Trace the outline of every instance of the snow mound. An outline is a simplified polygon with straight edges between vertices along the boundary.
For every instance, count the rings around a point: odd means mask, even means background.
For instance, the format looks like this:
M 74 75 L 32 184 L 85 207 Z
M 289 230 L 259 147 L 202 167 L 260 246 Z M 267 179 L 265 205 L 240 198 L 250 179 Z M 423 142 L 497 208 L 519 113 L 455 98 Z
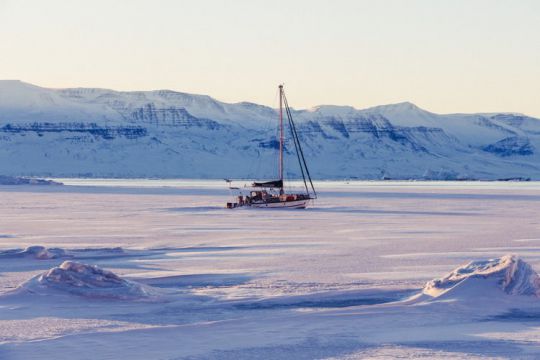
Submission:
M 47 248 L 43 246 L 30 246 L 24 249 L 16 249 L 10 250 L 0 251 L 0 258 L 31 258 L 41 260 L 57 259 L 60 258 L 71 257 L 63 249 L 59 248 Z
M 472 261 L 465 265 L 459 267 L 442 278 L 429 281 L 425 286 L 423 290 L 423 294 L 436 298 L 445 297 L 457 297 L 462 298 L 480 296 L 489 296 L 493 295 L 493 290 L 501 291 L 509 295 L 523 295 L 540 297 L 540 278 L 530 265 L 514 255 L 506 255 L 501 257 L 482 261 Z
M 57 290 L 68 293 L 91 298 L 99 298 L 126 299 L 130 300 L 147 298 L 156 294 L 154 290 L 149 287 L 139 283 L 121 278 L 112 272 L 100 268 L 96 266 L 72 261 L 64 261 L 60 266 L 52 268 L 46 272 L 31 279 L 27 282 L 21 285 L 21 288 L 27 290 L 32 293 L 42 294 L 48 290 Z

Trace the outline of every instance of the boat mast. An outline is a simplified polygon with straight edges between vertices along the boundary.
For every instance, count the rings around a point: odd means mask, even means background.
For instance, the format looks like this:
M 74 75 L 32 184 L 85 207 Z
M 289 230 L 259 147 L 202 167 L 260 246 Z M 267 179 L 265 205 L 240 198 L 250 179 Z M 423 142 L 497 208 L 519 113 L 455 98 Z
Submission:
M 283 194 L 283 158 L 284 139 L 283 116 L 283 85 L 279 85 L 280 108 L 279 114 L 280 122 L 280 134 L 279 157 L 279 176 L 282 186 L 280 190 L 280 194 Z

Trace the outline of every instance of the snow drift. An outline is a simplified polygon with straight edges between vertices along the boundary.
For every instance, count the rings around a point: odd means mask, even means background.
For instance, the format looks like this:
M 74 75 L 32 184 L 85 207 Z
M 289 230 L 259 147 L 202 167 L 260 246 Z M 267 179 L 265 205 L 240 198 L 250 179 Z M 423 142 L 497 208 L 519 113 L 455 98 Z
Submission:
M 491 296 L 502 293 L 509 295 L 519 295 L 540 297 L 540 278 L 530 265 L 514 255 L 506 255 L 499 258 L 480 261 L 473 261 L 457 268 L 444 277 L 432 280 L 427 283 L 423 289 L 422 294 L 435 298 L 457 298 L 464 299 L 482 296 Z
M 0 259 L 13 258 L 31 258 L 41 260 L 45 260 L 72 257 L 64 251 L 66 250 L 58 248 L 48 248 L 41 246 L 35 245 L 37 246 L 30 246 L 24 249 L 9 249 L 11 250 L 0 251 Z
M 54 290 L 86 297 L 93 298 L 129 299 L 130 300 L 147 298 L 156 295 L 155 290 L 142 284 L 122 278 L 110 271 L 105 270 L 95 266 L 72 261 L 64 261 L 60 266 L 52 268 L 46 272 L 31 279 L 20 286 L 20 288 L 31 293 L 46 294 L 49 290 Z

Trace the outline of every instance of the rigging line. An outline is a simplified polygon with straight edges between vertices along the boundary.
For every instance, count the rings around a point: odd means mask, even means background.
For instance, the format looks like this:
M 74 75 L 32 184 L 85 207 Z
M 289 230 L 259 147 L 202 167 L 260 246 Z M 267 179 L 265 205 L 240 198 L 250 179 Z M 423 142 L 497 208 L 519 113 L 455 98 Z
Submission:
M 316 199 L 317 195 L 317 194 L 312 181 L 303 152 L 301 145 L 299 141 L 298 136 L 296 129 L 296 127 L 291 115 L 287 100 L 285 94 L 283 94 L 284 98 L 285 105 L 288 112 L 288 116 L 290 116 L 290 120 L 292 124 L 292 128 L 295 136 L 296 136 L 298 143 L 300 151 L 300 154 L 302 158 L 307 175 L 312 189 L 315 197 Z
M 309 195 L 309 189 L 306 180 L 304 172 L 305 163 L 303 167 L 302 161 L 300 157 L 300 153 L 301 149 L 298 137 L 296 135 L 295 137 L 294 128 L 294 124 L 292 120 L 292 116 L 284 93 L 283 92 L 283 97 L 286 111 L 288 120 L 291 133 L 293 139 L 298 161 L 302 176 L 305 188 L 308 195 Z
M 298 142 L 300 151 L 300 154 L 302 158 L 306 172 L 307 175 L 312 189 L 315 197 L 317 197 L 317 196 L 307 165 L 307 163 L 304 156 L 302 147 L 299 138 L 295 123 L 292 119 L 292 112 L 291 115 L 291 120 L 294 132 Z
M 309 189 L 306 180 L 305 172 L 304 171 L 304 167 L 301 161 L 301 159 L 299 155 L 299 146 L 298 139 L 294 136 L 293 127 L 292 122 L 291 124 L 291 119 L 287 113 L 287 116 L 289 120 L 289 125 L 294 142 L 296 152 L 298 161 L 302 176 L 302 178 L 306 192 L 309 196 Z
M 289 127 L 291 132 L 291 137 L 293 140 L 297 156 L 297 158 L 301 172 L 303 181 L 306 189 L 306 191 L 309 195 L 309 192 L 305 178 L 304 170 L 302 164 L 301 159 L 299 155 L 299 150 L 298 145 L 299 147 L 298 139 L 294 136 L 293 127 L 292 123 L 291 122 L 292 117 L 290 116 L 290 112 L 288 106 L 288 102 L 287 104 L 285 96 L 283 93 L 285 109 L 287 114 L 287 118 L 289 123 Z
M 290 123 L 291 131 L 295 140 L 296 144 L 298 144 L 298 148 L 296 149 L 297 153 L 297 155 L 300 165 L 304 184 L 307 193 L 309 196 L 310 192 L 306 181 L 306 178 L 304 174 L 304 168 L 307 173 L 307 167 L 305 163 L 305 159 L 303 163 L 302 162 L 300 154 L 302 150 L 300 142 L 298 137 L 296 133 L 295 132 L 295 127 L 294 122 L 292 119 L 292 115 L 289 109 L 288 116 L 290 119 Z
M 287 113 L 287 118 L 289 122 L 289 126 L 291 133 L 291 137 L 292 137 L 296 152 L 299 165 L 301 171 L 302 177 L 306 191 L 309 195 L 309 190 L 307 185 L 303 166 L 299 154 L 299 150 L 298 145 L 299 147 L 298 139 L 294 136 L 293 127 L 290 115 L 288 110 Z M 287 109 L 287 104 L 286 107 Z

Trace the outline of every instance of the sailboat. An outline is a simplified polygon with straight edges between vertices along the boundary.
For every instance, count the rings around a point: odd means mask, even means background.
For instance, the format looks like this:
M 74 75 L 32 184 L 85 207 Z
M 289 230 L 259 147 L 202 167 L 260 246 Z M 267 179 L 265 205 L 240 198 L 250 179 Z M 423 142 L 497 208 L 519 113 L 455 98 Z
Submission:
M 279 85 L 279 156 L 278 169 L 279 179 L 268 181 L 259 181 L 253 182 L 249 188 L 249 195 L 244 196 L 241 191 L 236 197 L 235 201 L 227 203 L 227 208 L 249 207 L 256 208 L 278 209 L 280 208 L 305 209 L 317 196 L 307 165 L 298 134 L 284 90 L 283 85 Z M 302 177 L 303 185 L 305 191 L 299 192 L 286 192 L 284 184 L 284 139 L 285 135 L 284 122 L 284 109 L 291 138 L 293 141 L 295 150 Z M 231 186 L 231 181 L 226 179 L 229 184 L 229 190 L 240 190 L 239 188 Z

